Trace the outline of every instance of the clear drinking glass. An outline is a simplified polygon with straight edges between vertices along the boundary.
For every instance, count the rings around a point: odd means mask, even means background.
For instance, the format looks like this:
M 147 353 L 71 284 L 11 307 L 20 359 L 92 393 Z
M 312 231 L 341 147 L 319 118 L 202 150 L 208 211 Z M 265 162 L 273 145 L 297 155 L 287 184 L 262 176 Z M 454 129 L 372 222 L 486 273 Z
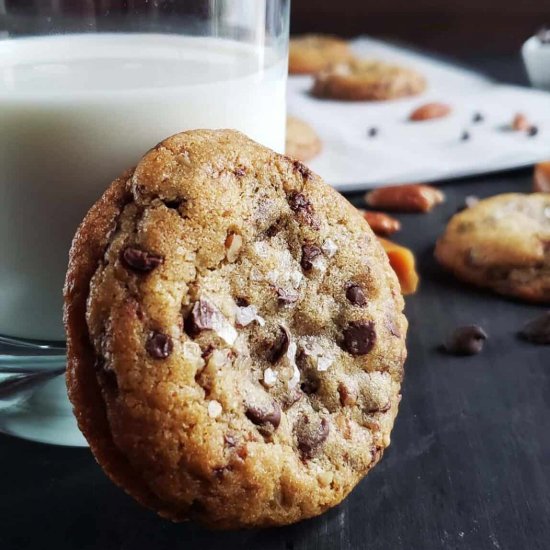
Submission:
M 119 173 L 135 164 L 142 154 L 166 136 L 191 128 L 235 128 L 275 150 L 283 152 L 285 132 L 285 93 L 287 66 L 289 0 L 29 0 L 0 0 L 0 430 L 34 440 L 67 445 L 85 445 L 73 419 L 64 386 L 64 333 L 62 323 L 62 289 L 71 239 L 85 212 Z

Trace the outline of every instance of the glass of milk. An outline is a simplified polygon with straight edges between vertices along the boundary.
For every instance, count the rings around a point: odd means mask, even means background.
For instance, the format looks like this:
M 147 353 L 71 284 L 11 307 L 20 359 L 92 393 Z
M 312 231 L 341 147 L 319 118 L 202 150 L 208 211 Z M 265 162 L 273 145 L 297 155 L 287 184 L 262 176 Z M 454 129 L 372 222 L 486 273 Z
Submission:
M 62 375 L 64 363 L 62 312 L 62 289 L 71 239 L 82 217 L 114 178 L 137 161 L 155 143 L 179 131 L 196 128 L 236 128 L 261 143 L 282 153 L 285 135 L 285 93 L 287 65 L 289 0 L 89 0 L 82 2 L 38 0 L 22 3 L 14 0 L 0 0 L 0 431 L 39 441 L 69 445 L 84 445 L 72 416 Z

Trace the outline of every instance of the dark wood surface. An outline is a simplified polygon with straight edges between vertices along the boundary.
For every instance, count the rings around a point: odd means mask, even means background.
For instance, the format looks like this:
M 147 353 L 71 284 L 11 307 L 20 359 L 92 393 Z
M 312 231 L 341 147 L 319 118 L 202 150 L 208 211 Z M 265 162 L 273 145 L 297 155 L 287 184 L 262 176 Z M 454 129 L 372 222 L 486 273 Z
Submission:
M 529 191 L 532 171 L 525 170 L 444 183 L 448 201 L 429 215 L 402 215 L 403 229 L 396 239 L 416 251 L 422 283 L 418 294 L 408 298 L 406 310 L 410 323 L 408 342 L 409 352 L 401 407 L 392 438 L 392 444 L 383 459 L 342 505 L 318 518 L 285 528 L 217 534 L 189 524 L 176 525 L 162 520 L 142 508 L 111 484 L 94 462 L 88 450 L 52 447 L 28 442 L 0 435 L 0 462 L 3 473 L 0 486 L 0 550 L 50 549 L 61 550 L 239 549 L 282 550 L 340 549 L 345 550 L 426 550 L 445 549 L 546 550 L 550 545 L 550 347 L 537 347 L 518 340 L 515 333 L 522 324 L 545 309 L 498 297 L 457 282 L 437 266 L 432 257 L 434 240 L 467 195 L 487 196 L 505 191 Z M 455 326 L 473 322 L 481 324 L 491 336 L 482 354 L 469 358 L 447 357 L 436 349 Z M 492 74 L 513 81 L 523 79 L 517 65 L 493 58 L 477 61 Z M 359 206 L 361 194 L 349 196 Z

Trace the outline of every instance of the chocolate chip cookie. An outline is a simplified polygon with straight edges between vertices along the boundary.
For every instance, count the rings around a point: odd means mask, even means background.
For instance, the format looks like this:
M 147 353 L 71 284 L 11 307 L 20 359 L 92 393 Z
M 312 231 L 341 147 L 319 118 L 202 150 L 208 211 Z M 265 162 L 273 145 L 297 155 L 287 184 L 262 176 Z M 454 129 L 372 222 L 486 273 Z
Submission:
M 545 193 L 521 194 L 511 193 L 499 195 L 480 201 L 452 217 L 443 235 L 437 242 L 435 255 L 439 262 L 461 279 L 493 290 L 499 293 L 535 302 L 550 302 L 550 195 Z
M 353 56 L 347 44 L 344 40 L 331 36 L 310 34 L 291 38 L 289 46 L 289 72 L 292 74 L 313 74 L 330 66 L 331 64 L 346 61 Z
M 414 70 L 378 61 L 353 59 L 346 62 L 335 64 L 317 74 L 312 90 L 312 95 L 323 98 L 358 101 L 359 100 L 387 100 L 416 95 L 424 91 L 426 87 L 426 81 L 424 77 Z
M 302 161 L 309 161 L 320 153 L 322 147 L 320 139 L 312 127 L 304 121 L 293 116 L 287 116 L 286 141 L 285 151 L 289 156 Z
M 197 130 L 175 135 L 151 149 L 133 169 L 115 181 L 87 215 L 74 238 L 65 288 L 65 318 L 68 340 L 68 390 L 78 422 L 96 458 L 108 475 L 134 498 L 172 520 L 195 519 L 218 529 L 286 524 L 322 513 L 342 500 L 381 457 L 388 443 L 399 404 L 407 325 L 398 283 L 385 253 L 365 221 L 347 201 L 301 163 L 260 146 L 238 132 Z

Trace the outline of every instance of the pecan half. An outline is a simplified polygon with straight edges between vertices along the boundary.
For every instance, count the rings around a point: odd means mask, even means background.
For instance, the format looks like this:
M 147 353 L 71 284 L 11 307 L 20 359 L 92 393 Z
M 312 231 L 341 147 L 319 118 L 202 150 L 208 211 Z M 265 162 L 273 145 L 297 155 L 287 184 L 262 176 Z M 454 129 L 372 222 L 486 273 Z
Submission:
M 401 229 L 401 225 L 400 221 L 382 212 L 370 211 L 363 211 L 362 213 L 364 218 L 376 235 L 385 236 L 393 234 Z
M 380 208 L 391 211 L 412 212 L 429 212 L 436 205 L 445 201 L 445 195 L 439 189 L 425 184 L 407 184 L 402 185 L 379 188 L 369 192 L 365 195 L 365 199 L 368 205 L 374 208 Z
M 450 114 L 452 109 L 449 105 L 443 103 L 435 102 L 431 102 L 423 105 L 417 108 L 410 114 L 409 119 L 412 121 L 422 121 L 445 117 Z
M 527 131 L 532 127 L 526 116 L 522 113 L 517 113 L 514 117 L 511 123 L 511 128 L 515 131 Z

